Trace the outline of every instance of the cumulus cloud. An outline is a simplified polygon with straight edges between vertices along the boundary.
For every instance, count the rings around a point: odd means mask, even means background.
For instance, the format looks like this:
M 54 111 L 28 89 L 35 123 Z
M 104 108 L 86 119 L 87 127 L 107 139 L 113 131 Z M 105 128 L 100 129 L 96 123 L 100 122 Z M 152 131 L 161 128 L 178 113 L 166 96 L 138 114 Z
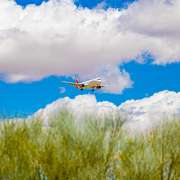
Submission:
M 180 118 L 180 93 L 178 93 L 171 91 L 162 91 L 158 93 L 155 93 L 153 96 L 144 98 L 139 100 L 129 100 L 125 102 L 119 106 L 119 109 L 122 115 L 127 117 L 128 121 L 126 125 L 127 126 L 133 131 L 138 130 L 145 130 L 153 127 L 160 124 L 161 123 L 165 120 L 173 120 L 179 118 Z
M 144 49 L 154 55 L 155 59 L 155 63 L 160 64 L 164 64 L 174 62 L 180 62 L 180 42 L 179 44 L 180 36 L 180 1 L 178 0 L 140 0 L 136 3 L 132 3 L 126 11 L 125 10 L 119 20 L 120 24 L 119 25 L 121 29 L 126 32 L 129 31 L 133 32 L 134 34 L 141 35 L 140 41 L 144 43 Z
M 114 105 L 114 104 L 107 101 L 101 102 L 97 102 L 95 96 L 91 95 L 81 95 L 74 98 L 76 99 L 71 99 L 67 97 L 56 101 L 51 104 L 47 105 L 44 109 L 41 109 L 34 115 L 39 117 L 44 120 L 45 124 L 48 124 L 48 121 L 53 117 L 57 115 L 60 111 L 65 109 L 72 113 L 76 121 L 81 124 L 83 120 L 85 120 L 84 116 L 94 116 L 103 119 L 109 117 L 113 120 L 117 120 L 119 116 L 126 120 L 125 127 L 130 131 L 144 131 L 153 127 L 160 124 L 162 120 L 173 120 L 180 117 L 180 93 L 173 92 L 169 91 L 162 91 L 151 96 L 143 99 L 137 100 L 129 100 L 125 102 L 119 106 Z
M 122 70 L 121 72 L 117 66 L 113 66 L 109 65 L 105 67 L 101 70 L 99 77 L 100 76 L 103 82 L 104 86 L 102 90 L 107 92 L 116 93 L 122 92 L 124 88 L 129 88 L 131 87 L 133 83 L 130 78 L 129 74 L 126 71 Z
M 89 78 L 97 77 L 101 78 L 103 87 L 101 91 L 113 93 L 117 93 L 124 92 L 122 91 L 126 88 L 131 88 L 133 84 L 129 75 L 125 70 L 120 70 L 118 66 L 112 65 L 105 65 L 107 66 L 103 66 L 99 69 L 100 70 L 93 73 L 86 75 L 84 75 L 82 80 L 91 79 Z
M 98 118 L 104 118 L 109 116 L 112 117 L 112 115 L 115 119 L 118 114 L 119 113 L 117 108 L 113 103 L 105 101 L 103 102 L 97 102 L 95 96 L 93 95 L 80 95 L 75 98 L 76 99 L 71 99 L 68 97 L 63 98 L 56 101 L 51 104 L 47 105 L 46 108 L 42 109 L 40 109 L 36 114 L 35 112 L 35 117 L 39 117 L 43 120 L 45 125 L 48 126 L 49 122 L 49 120 L 59 114 L 61 110 L 66 110 L 71 113 L 75 118 L 75 122 L 76 120 L 77 124 L 81 124 L 83 123 L 82 120 L 86 118 L 84 117 L 91 117 L 95 115 Z
M 120 11 L 115 9 L 104 10 L 99 8 L 91 10 L 86 8 L 77 8 L 71 0 L 51 0 L 39 6 L 29 5 L 24 9 L 16 4 L 14 1 L 0 0 L 0 69 L 1 79 L 12 82 L 37 80 L 50 75 L 70 75 L 78 72 L 82 76 L 96 74 L 104 65 L 116 67 L 120 64 L 135 59 L 140 62 L 141 53 L 148 52 L 153 55 L 157 64 L 164 64 L 174 62 L 179 62 L 180 58 L 180 35 L 179 37 L 180 28 L 178 24 L 179 20 L 180 4 L 178 0 L 172 0 L 171 3 L 167 3 L 167 0 L 140 0 L 130 5 L 128 9 Z M 109 91 L 112 92 L 120 92 L 125 88 L 130 87 L 132 83 L 127 72 L 116 68 L 115 72 L 117 89 L 113 84 Z M 111 67 L 108 73 L 112 77 Z

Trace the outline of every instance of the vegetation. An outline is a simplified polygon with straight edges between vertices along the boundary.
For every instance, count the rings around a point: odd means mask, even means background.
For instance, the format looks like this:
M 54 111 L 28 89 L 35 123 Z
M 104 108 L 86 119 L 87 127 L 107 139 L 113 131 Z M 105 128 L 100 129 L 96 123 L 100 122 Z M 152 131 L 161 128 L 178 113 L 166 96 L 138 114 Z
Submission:
M 44 127 L 41 120 L 36 119 L 32 120 L 26 120 L 18 122 L 12 121 L 1 123 L 0 132 L 0 179 L 5 180 L 62 180 L 113 180 L 117 179 L 128 180 L 147 180 L 154 179 L 173 180 L 180 179 L 180 122 L 175 120 L 170 123 L 165 123 L 145 135 L 131 137 L 122 128 L 123 122 L 119 119 L 115 120 L 107 119 L 100 123 L 98 119 L 87 118 L 82 125 L 75 122 L 70 114 L 64 112 L 59 115 L 50 121 L 49 127 Z

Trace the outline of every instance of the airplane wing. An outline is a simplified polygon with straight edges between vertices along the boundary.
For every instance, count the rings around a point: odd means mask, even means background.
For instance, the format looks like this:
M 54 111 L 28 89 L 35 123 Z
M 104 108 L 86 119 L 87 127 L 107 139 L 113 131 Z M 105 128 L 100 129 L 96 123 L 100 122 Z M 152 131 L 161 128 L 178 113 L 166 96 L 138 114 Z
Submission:
M 61 82 L 67 84 L 74 86 L 77 84 L 73 82 L 63 81 Z
M 79 87 L 83 87 L 84 89 L 84 84 L 83 83 L 71 82 L 66 81 L 62 81 L 62 83 L 65 83 L 69 85 L 77 87 L 78 86 Z

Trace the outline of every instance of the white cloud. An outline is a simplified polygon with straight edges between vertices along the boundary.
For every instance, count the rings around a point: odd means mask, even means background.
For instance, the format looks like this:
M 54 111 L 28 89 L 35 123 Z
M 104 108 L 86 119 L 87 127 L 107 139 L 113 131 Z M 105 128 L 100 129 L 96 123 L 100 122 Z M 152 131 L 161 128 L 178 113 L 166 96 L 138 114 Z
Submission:
M 103 101 L 105 102 L 97 102 L 95 96 L 93 95 L 80 95 L 76 97 L 74 98 L 76 99 L 71 99 L 68 97 L 63 98 L 56 101 L 51 104 L 47 105 L 45 109 L 40 109 L 35 115 L 39 116 L 47 123 L 50 118 L 57 115 L 62 110 L 67 110 L 74 115 L 76 120 L 81 120 L 84 118 L 82 117 L 95 115 L 98 117 L 110 115 L 117 112 L 118 111 L 117 107 L 113 104 L 109 102 Z
M 151 53 L 156 58 L 155 63 L 163 64 L 180 61 L 180 33 L 180 27 L 178 24 L 179 20 L 180 4 L 178 0 L 174 0 L 171 4 L 164 0 L 159 1 L 157 0 L 140 0 L 132 5 L 126 10 L 121 11 L 110 9 L 106 11 L 99 9 L 90 10 L 86 8 L 78 8 L 69 0 L 51 0 L 47 3 L 44 3 L 40 6 L 31 5 L 24 9 L 19 6 L 18 7 L 14 1 L 0 0 L 0 73 L 3 74 L 2 79 L 12 82 L 37 80 L 50 75 L 70 75 L 78 72 L 82 76 L 96 74 L 104 66 L 116 66 L 120 64 L 136 58 L 140 56 L 142 52 L 147 51 Z M 127 73 L 116 69 L 115 72 L 117 85 L 110 89 L 111 92 L 120 92 L 125 88 L 130 87 L 132 83 Z M 111 71 L 106 74 L 111 74 Z
M 118 93 L 118 94 L 124 90 L 126 88 L 131 88 L 133 83 L 130 78 L 129 74 L 124 70 L 120 70 L 118 67 L 118 66 L 113 65 L 109 65 L 103 66 L 103 64 L 101 69 L 100 67 L 100 70 L 94 73 L 92 73 L 89 75 L 84 75 L 83 78 L 84 78 L 83 80 L 95 77 L 98 77 L 102 79 L 102 83 L 104 87 L 103 86 L 102 91 L 107 92 L 114 93 Z
M 133 131 L 135 131 L 135 129 L 140 130 L 145 130 L 154 126 L 158 125 L 164 120 L 173 120 L 177 118 L 180 118 L 180 91 L 179 93 L 168 91 L 162 91 L 158 93 L 155 93 L 153 96 L 138 100 L 131 100 L 127 101 L 119 106 L 119 109 L 122 115 L 125 115 L 129 121 L 126 125 Z
M 118 67 L 110 66 L 106 66 L 108 67 L 105 67 L 101 75 L 104 80 L 104 86 L 106 86 L 102 89 L 105 91 L 115 93 L 115 92 L 118 93 L 119 91 L 122 92 L 124 88 L 127 88 L 131 87 L 132 83 L 132 82 L 130 78 L 128 73 L 124 71 L 120 71 Z
M 138 100 L 131 100 L 127 101 L 119 106 L 117 106 L 107 101 L 103 102 L 97 102 L 95 96 L 91 95 L 81 95 L 74 98 L 76 99 L 71 99 L 67 97 L 62 99 L 60 99 L 49 105 L 45 108 L 38 111 L 35 115 L 41 117 L 47 125 L 49 119 L 54 116 L 56 116 L 63 108 L 71 112 L 75 118 L 76 121 L 81 124 L 85 116 L 94 116 L 103 119 L 106 117 L 110 117 L 113 119 L 117 119 L 118 116 L 125 118 L 126 116 L 127 121 L 125 125 L 129 131 L 133 132 L 144 131 L 153 127 L 160 124 L 161 120 L 165 120 L 167 119 L 172 120 L 176 118 L 180 118 L 180 93 L 173 92 L 169 91 L 163 91 L 153 95 L 153 96 Z
M 12 1 L 2 0 L 4 1 L 0 1 L 0 21 L 1 25 L 0 30 L 0 37 L 1 41 L 0 46 L 0 72 L 4 75 L 3 79 L 10 82 L 25 81 L 29 81 L 39 79 L 46 76 L 52 75 L 68 75 L 78 73 L 82 75 L 93 74 L 98 71 L 102 65 L 112 64 L 117 65 L 118 55 L 117 57 L 118 52 L 114 49 L 119 40 L 117 39 L 118 34 L 115 21 L 119 15 L 119 12 L 111 10 L 107 11 L 99 10 L 78 9 L 73 5 L 71 1 L 60 1 L 52 0 L 39 6 L 28 6 L 25 10 L 18 6 Z M 117 78 L 122 80 L 125 85 L 118 90 L 119 92 L 124 88 L 128 86 L 129 81 L 126 74 L 119 71 Z
M 159 64 L 163 64 L 175 62 L 180 62 L 180 23 L 179 25 L 180 19 L 180 0 L 140 0 L 136 3 L 133 3 L 122 15 L 119 20 L 119 26 L 124 32 L 128 31 L 141 36 L 139 39 L 141 43 L 144 42 L 144 49 L 153 54 L 155 58 L 155 63 Z M 139 44 L 140 42 L 135 43 Z

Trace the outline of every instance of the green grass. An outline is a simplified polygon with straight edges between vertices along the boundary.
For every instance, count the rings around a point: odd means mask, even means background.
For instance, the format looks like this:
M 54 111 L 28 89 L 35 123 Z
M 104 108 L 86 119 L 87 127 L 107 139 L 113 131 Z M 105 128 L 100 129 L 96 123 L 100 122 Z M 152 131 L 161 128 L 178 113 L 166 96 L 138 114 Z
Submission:
M 130 136 L 124 132 L 122 127 L 123 123 L 120 119 L 113 120 L 107 118 L 103 121 L 91 118 L 86 118 L 82 126 L 77 126 L 71 115 L 66 112 L 62 112 L 51 120 L 48 128 L 44 127 L 39 119 L 27 120 L 15 122 L 16 121 L 2 122 L 0 128 L 0 179 L 5 180 L 60 180 L 111 180 L 115 179 L 130 180 L 149 180 L 153 179 L 172 180 L 180 179 L 180 123 L 177 119 L 169 123 L 165 123 L 145 135 Z

